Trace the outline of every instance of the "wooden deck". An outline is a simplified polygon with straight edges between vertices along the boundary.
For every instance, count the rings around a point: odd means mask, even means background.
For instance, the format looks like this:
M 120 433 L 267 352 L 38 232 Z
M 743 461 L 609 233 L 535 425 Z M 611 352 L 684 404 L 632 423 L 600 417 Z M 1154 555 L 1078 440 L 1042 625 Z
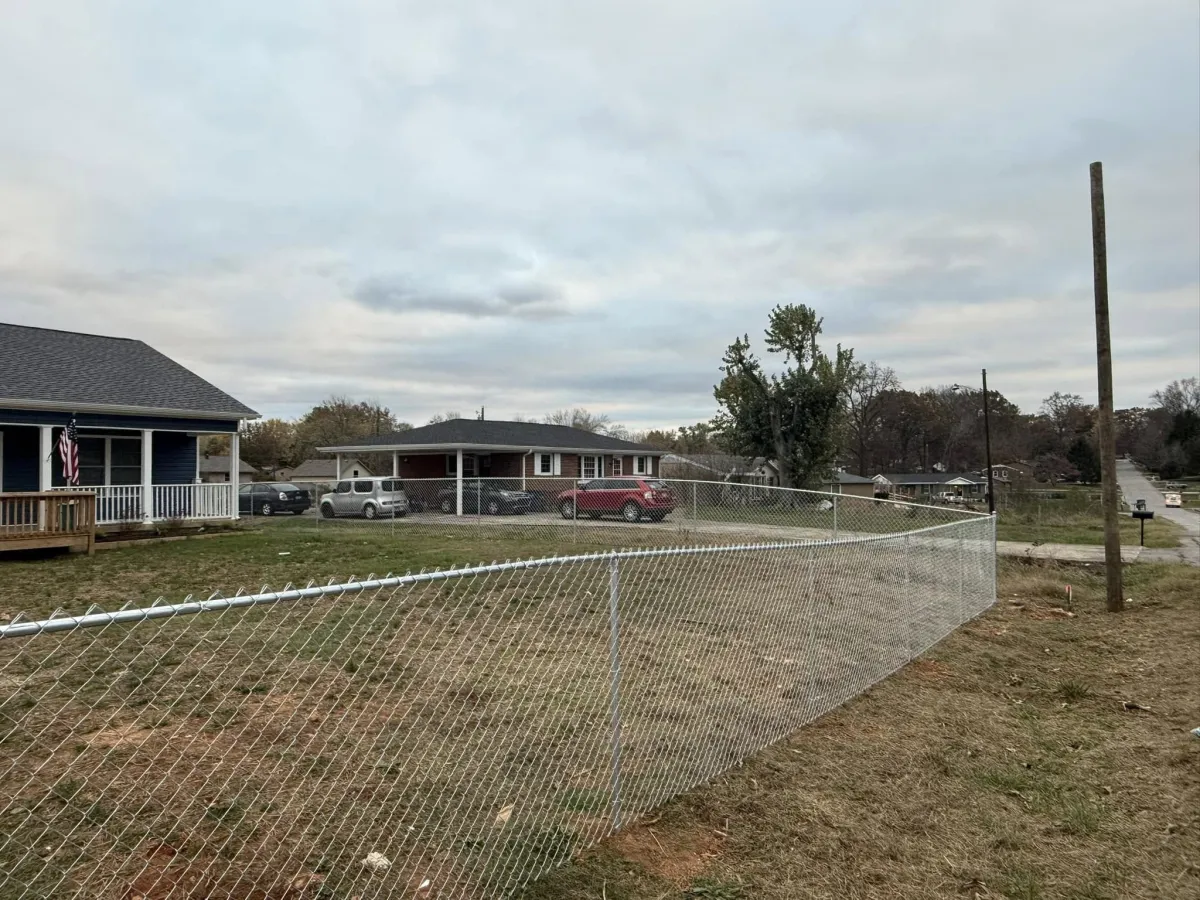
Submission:
M 31 549 L 64 547 L 74 552 L 86 552 L 90 555 L 94 550 L 96 527 L 96 497 L 93 492 L 56 490 L 48 492 L 0 493 L 0 552 Z

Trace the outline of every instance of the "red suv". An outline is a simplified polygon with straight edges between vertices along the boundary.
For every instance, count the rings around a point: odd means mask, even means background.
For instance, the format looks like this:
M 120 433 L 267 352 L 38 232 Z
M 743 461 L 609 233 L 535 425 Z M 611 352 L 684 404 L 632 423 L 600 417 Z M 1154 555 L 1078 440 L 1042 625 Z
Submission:
M 655 479 L 611 478 L 590 480 L 581 484 L 577 490 L 563 491 L 556 500 L 563 518 L 572 519 L 576 514 L 599 518 L 604 515 L 618 515 L 630 522 L 636 522 L 644 518 L 659 522 L 676 507 L 676 498 L 665 482 Z

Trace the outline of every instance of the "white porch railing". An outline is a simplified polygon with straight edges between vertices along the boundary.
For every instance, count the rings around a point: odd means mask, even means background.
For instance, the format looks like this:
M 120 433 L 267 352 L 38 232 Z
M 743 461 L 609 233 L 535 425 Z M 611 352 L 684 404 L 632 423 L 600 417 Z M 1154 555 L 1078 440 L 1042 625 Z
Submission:
M 152 489 L 152 518 L 156 521 L 179 519 L 183 520 L 233 518 L 238 484 L 190 484 L 154 485 Z M 142 522 L 146 516 L 142 485 L 121 485 L 117 486 L 92 486 L 80 488 L 59 487 L 53 490 L 85 490 L 96 493 L 96 521 L 98 525 L 106 525 Z
M 206 483 L 198 484 L 157 485 L 153 486 L 154 502 L 154 516 L 155 520 L 172 519 L 203 519 L 232 518 L 234 514 L 238 485 L 233 483 Z

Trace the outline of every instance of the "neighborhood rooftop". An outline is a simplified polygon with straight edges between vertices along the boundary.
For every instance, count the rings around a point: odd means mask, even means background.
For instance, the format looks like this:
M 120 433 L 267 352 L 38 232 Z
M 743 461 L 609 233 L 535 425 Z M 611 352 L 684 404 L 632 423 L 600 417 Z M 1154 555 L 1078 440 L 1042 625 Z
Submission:
M 73 411 L 124 410 L 170 411 L 179 414 L 208 416 L 214 418 L 255 418 L 258 414 L 175 361 L 141 341 L 129 339 L 0 323 L 0 406 L 16 407 L 59 408 Z
M 452 419 L 401 432 L 362 438 L 348 445 L 317 448 L 326 452 L 368 451 L 379 448 L 431 449 L 446 448 L 499 448 L 642 453 L 656 455 L 665 452 L 656 448 L 566 426 L 531 422 L 467 419 Z

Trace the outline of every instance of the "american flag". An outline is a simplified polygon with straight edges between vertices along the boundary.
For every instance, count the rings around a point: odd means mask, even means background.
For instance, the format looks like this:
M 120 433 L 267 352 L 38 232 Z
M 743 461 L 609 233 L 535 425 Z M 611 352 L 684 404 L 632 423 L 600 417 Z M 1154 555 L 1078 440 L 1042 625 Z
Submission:
M 59 454 L 62 460 L 62 469 L 65 482 L 69 485 L 77 485 L 79 480 L 78 438 L 75 418 L 73 416 L 61 433 L 58 445 Z

